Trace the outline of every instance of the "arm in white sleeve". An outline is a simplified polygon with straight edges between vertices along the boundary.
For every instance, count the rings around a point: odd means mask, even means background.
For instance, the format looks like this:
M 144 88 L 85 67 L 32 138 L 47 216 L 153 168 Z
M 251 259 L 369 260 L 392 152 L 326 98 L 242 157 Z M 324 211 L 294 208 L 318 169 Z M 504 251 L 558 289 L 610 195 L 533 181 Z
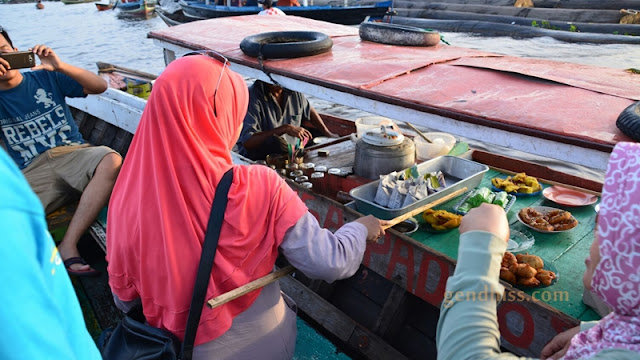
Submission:
M 281 252 L 293 266 L 310 278 L 323 280 L 329 282 L 350 277 L 357 271 L 362 260 L 366 246 L 367 228 L 358 222 L 351 222 L 344 225 L 334 233 L 321 227 L 314 216 L 307 212 L 297 223 L 286 232 L 284 239 L 280 246 Z
M 457 265 L 453 276 L 448 279 L 446 288 L 445 297 L 441 309 L 436 338 L 439 360 L 493 359 L 519 359 L 515 355 L 508 353 L 501 353 L 499 343 L 500 337 L 497 318 L 497 299 L 504 293 L 504 288 L 499 281 L 499 273 L 501 261 L 506 248 L 506 242 L 490 233 L 482 231 L 471 231 L 461 235 L 460 240 Z

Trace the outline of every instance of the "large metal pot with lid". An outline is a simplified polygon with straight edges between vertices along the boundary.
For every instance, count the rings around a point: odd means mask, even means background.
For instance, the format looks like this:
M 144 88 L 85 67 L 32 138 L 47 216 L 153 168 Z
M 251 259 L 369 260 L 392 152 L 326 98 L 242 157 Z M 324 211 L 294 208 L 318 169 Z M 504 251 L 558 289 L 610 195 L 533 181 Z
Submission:
M 389 126 L 382 125 L 380 128 L 372 129 L 365 132 L 362 137 L 356 141 L 356 147 L 354 167 L 354 174 L 363 177 L 371 179 L 377 179 L 382 175 L 408 168 L 415 164 L 415 146 L 412 140 L 394 130 Z

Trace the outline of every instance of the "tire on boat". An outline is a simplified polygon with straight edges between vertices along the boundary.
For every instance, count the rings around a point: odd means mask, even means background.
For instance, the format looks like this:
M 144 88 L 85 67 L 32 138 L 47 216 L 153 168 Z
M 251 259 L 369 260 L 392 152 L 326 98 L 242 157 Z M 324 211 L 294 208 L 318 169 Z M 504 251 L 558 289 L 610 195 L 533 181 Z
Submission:
M 640 102 L 637 102 L 624 109 L 618 117 L 616 122 L 616 126 L 626 135 L 636 141 L 640 142 Z
M 392 45 L 413 46 L 436 46 L 440 41 L 440 35 L 437 31 L 427 30 L 417 27 L 395 24 L 372 22 L 362 22 L 359 27 L 359 35 L 362 40 Z
M 308 31 L 283 31 L 279 32 L 269 32 L 248 36 L 243 39 L 240 44 L 241 49 L 247 56 L 258 57 L 261 55 L 265 58 L 293 58 L 316 55 L 327 52 L 331 49 L 333 43 L 330 37 L 324 33 Z

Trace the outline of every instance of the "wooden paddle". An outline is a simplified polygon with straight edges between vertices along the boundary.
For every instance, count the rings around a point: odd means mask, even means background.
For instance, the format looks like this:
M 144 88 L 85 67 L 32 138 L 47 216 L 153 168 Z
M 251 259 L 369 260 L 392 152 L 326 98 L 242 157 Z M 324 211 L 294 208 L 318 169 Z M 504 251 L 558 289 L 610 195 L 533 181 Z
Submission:
M 220 295 L 207 301 L 208 308 L 214 308 L 229 302 L 242 296 L 248 293 L 263 287 L 278 279 L 291 273 L 296 269 L 293 266 L 289 265 L 235 289 Z M 447 201 L 465 192 L 468 188 L 464 187 L 439 199 L 424 205 L 408 213 L 402 215 L 391 220 L 389 224 L 382 228 L 387 229 L 430 208 Z
M 390 220 L 388 225 L 382 226 L 385 230 L 406 220 L 425 211 L 426 210 L 436 206 L 462 194 L 467 190 L 467 187 L 463 187 L 443 197 L 432 202 L 428 203 L 413 210 L 407 213 Z

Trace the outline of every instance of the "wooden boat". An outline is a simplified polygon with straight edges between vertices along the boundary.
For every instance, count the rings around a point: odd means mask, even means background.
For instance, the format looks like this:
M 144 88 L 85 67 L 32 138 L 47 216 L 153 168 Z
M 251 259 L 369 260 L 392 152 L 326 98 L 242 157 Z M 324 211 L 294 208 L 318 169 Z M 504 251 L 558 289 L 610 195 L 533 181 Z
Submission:
M 619 141 L 631 141 L 616 126 L 616 119 L 624 109 L 640 99 L 640 77 L 623 70 L 507 56 L 444 45 L 426 48 L 393 46 L 361 41 L 357 28 L 291 16 L 283 17 L 245 16 L 205 20 L 194 24 L 184 24 L 178 32 L 169 28 L 152 31 L 148 35 L 164 48 L 166 61 L 174 58 L 174 51 L 191 51 L 195 49 L 211 49 L 221 52 L 233 63 L 234 69 L 244 75 L 267 81 L 272 77 L 284 87 L 340 104 L 365 110 L 374 108 L 376 114 L 398 119 L 406 119 L 416 125 L 526 152 L 604 171 L 612 147 Z M 247 36 L 262 33 L 264 28 L 273 31 L 319 31 L 333 38 L 333 46 L 329 53 L 292 59 L 265 60 L 263 64 L 237 50 L 241 41 Z
M 62 3 L 66 5 L 77 4 L 91 2 L 97 1 L 95 0 L 61 0 Z
M 155 7 L 155 11 L 162 20 L 169 26 L 173 26 L 193 21 L 198 21 L 193 18 L 186 17 L 181 9 L 179 9 L 174 12 L 170 12 L 163 9 L 163 7 Z
M 96 7 L 98 11 L 103 11 L 113 9 L 116 3 L 116 0 L 100 0 L 95 3 Z
M 511 36 L 517 38 L 524 38 L 546 36 L 569 42 L 610 43 L 637 43 L 639 39 L 634 39 L 640 32 L 640 16 L 635 9 L 640 8 L 640 1 L 632 0 L 597 2 L 582 0 L 541 0 L 533 1 L 534 7 L 514 7 L 514 0 L 454 0 L 422 1 L 401 0 L 394 3 L 397 14 L 393 21 L 401 24 L 433 28 L 442 31 L 467 32 L 476 33 L 486 36 Z
M 324 5 L 314 5 L 294 7 L 277 7 L 289 15 L 293 15 L 313 19 L 326 21 L 348 25 L 355 25 L 360 23 L 366 19 L 375 20 L 381 20 L 389 10 L 392 3 L 391 1 L 384 1 L 369 5 L 342 6 Z M 210 4 L 195 0 L 179 0 L 185 16 L 194 19 L 207 19 L 223 17 L 246 15 L 254 15 L 260 12 L 263 8 L 256 6 L 230 6 Z
M 412 234 L 406 235 L 392 229 L 376 244 L 369 244 L 361 268 L 353 277 L 330 284 L 309 280 L 301 272 L 279 279 L 283 291 L 296 300 L 301 315 L 336 343 L 338 349 L 356 358 L 377 359 L 435 358 L 435 332 L 439 307 L 443 300 L 446 280 L 453 273 L 457 251 L 457 230 L 436 235 L 422 227 Z M 551 287 L 523 291 L 507 286 L 506 299 L 499 305 L 498 312 L 503 347 L 520 356 L 538 356 L 542 346 L 556 334 L 578 324 L 579 320 L 598 318 L 580 300 L 582 289 L 572 274 L 587 254 L 596 215 L 592 205 L 572 211 L 582 225 L 570 234 L 540 235 L 542 240 L 552 235 L 556 246 L 547 246 L 541 240 L 531 251 L 553 261 L 560 272 L 559 281 Z M 125 156 L 146 101 L 110 87 L 104 94 L 68 100 L 84 138 L 95 144 L 111 146 Z M 288 184 L 297 192 L 322 225 L 334 231 L 344 223 L 362 216 L 349 200 L 340 195 L 370 180 L 351 175 L 341 176 L 328 174 L 323 194 L 304 188 L 289 179 Z M 597 193 L 603 184 L 560 173 L 546 167 L 474 150 L 464 156 L 493 167 L 480 184 L 486 186 L 492 177 L 511 171 L 525 171 L 544 180 L 546 185 L 560 183 Z M 305 160 L 330 167 L 341 167 L 353 160 L 354 144 L 345 136 L 336 141 L 307 148 Z M 355 132 L 355 124 L 351 121 L 323 115 L 325 122 L 331 131 L 343 136 Z M 519 198 L 509 216 L 511 225 L 516 225 L 514 214 L 522 207 L 539 204 L 544 200 L 539 197 Z M 91 233 L 105 251 L 105 221 L 102 217 L 92 226 Z M 332 157 L 319 157 L 318 150 L 330 150 Z M 234 162 L 250 163 L 235 153 Z M 95 279 L 88 279 L 83 286 L 96 286 Z M 455 199 L 441 207 L 450 208 Z M 110 67 L 116 72 L 129 69 Z M 49 224 L 56 224 L 52 217 Z M 285 265 L 281 258 L 279 266 Z
M 140 17 L 144 17 L 154 13 L 154 10 L 158 0 L 118 0 L 116 7 L 119 11 L 119 15 L 124 16 Z

